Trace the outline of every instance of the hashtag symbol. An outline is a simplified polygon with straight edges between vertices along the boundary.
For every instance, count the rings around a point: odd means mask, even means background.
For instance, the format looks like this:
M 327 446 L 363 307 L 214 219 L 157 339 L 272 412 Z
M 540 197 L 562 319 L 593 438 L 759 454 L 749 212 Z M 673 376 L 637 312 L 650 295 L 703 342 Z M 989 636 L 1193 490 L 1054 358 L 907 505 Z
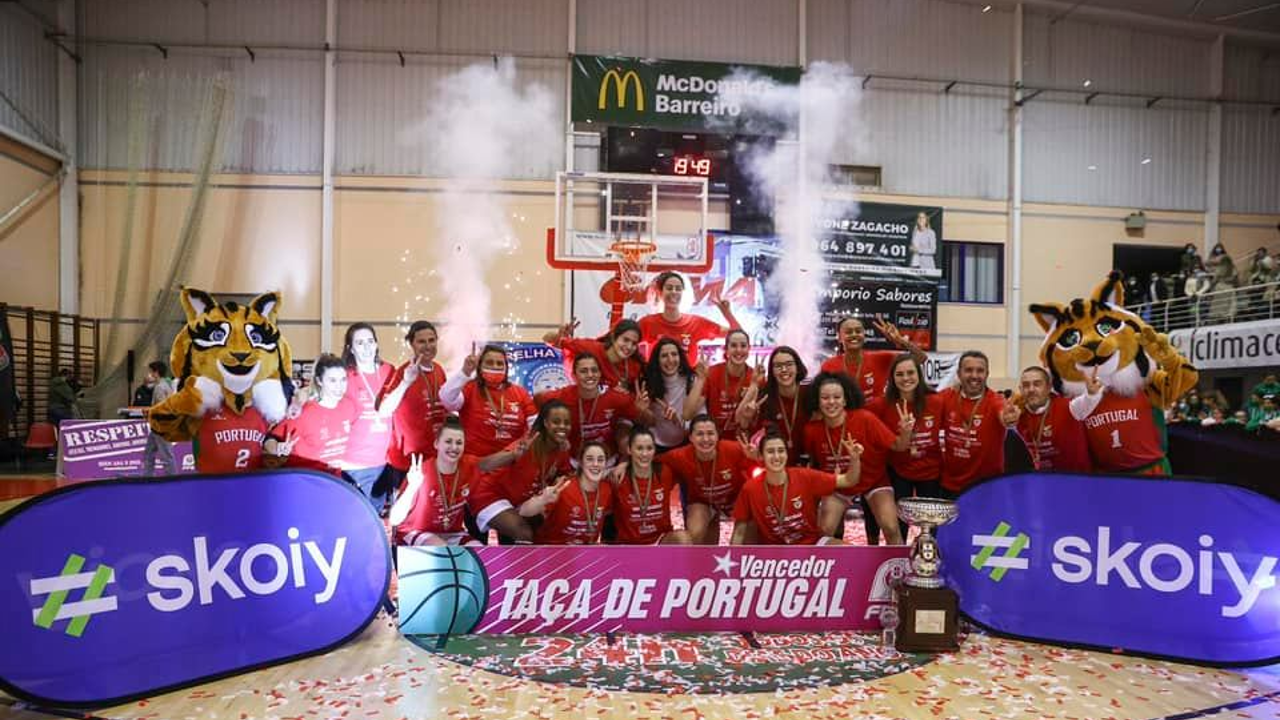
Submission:
M 1009 537 L 1010 525 L 1002 521 L 997 526 L 991 535 L 972 535 L 972 543 L 982 549 L 976 554 L 971 556 L 971 564 L 974 569 L 981 571 L 991 567 L 990 579 L 997 582 L 1001 581 L 1008 569 L 1027 569 L 1029 563 L 1027 559 L 1019 556 L 1023 549 L 1030 547 L 1030 537 L 1023 533 L 1019 533 L 1015 536 Z M 1003 555 L 998 557 L 992 557 L 998 548 L 1005 548 Z
M 102 597 L 107 584 L 114 582 L 114 569 L 100 564 L 94 572 L 82 572 L 86 559 L 78 554 L 71 554 L 67 559 L 60 574 L 56 576 L 37 578 L 30 581 L 30 592 L 33 597 L 48 595 L 42 607 L 32 610 L 34 625 L 46 629 L 51 629 L 55 621 L 71 618 L 64 632 L 72 637 L 81 637 L 91 616 L 95 614 L 117 610 L 117 600 L 114 596 Z M 69 591 L 84 588 L 84 594 L 79 602 L 66 602 Z

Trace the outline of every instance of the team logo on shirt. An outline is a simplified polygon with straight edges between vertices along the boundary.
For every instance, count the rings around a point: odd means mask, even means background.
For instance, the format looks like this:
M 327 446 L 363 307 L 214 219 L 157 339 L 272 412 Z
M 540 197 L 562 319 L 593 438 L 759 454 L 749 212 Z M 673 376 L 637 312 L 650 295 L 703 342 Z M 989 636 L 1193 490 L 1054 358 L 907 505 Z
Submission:
M 792 503 L 793 507 L 798 510 L 801 509 L 803 503 L 801 497 L 797 496 L 798 497 L 793 498 Z

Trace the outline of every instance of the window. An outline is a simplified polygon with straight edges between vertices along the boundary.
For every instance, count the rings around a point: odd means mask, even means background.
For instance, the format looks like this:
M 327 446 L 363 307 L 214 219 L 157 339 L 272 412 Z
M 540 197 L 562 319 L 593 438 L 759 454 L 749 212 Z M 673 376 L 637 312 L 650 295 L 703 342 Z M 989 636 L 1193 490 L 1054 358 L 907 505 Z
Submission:
M 995 243 L 959 242 L 943 241 L 942 246 L 942 267 L 944 275 L 940 283 L 939 302 L 997 304 L 1003 304 L 1003 277 L 1004 245 Z
M 880 188 L 882 179 L 882 170 L 880 166 L 868 166 L 835 164 L 828 166 L 828 181 L 831 185 L 870 188 Z

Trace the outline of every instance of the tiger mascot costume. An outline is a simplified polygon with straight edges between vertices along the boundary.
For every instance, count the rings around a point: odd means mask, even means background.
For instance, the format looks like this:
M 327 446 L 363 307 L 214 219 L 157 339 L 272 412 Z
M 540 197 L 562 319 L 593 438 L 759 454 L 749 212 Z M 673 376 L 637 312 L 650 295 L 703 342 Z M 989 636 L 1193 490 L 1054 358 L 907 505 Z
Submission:
M 267 428 L 284 418 L 292 385 L 288 374 L 292 366 L 291 349 L 276 325 L 281 296 L 274 291 L 257 296 L 246 307 L 234 302 L 221 303 L 205 291 L 184 287 L 180 296 L 187 323 L 173 341 L 169 360 L 176 379 L 177 392 L 150 410 L 148 417 L 152 430 L 171 442 L 196 440 L 197 467 L 201 472 L 252 469 L 261 466 L 261 444 Z M 220 454 L 226 461 L 213 466 L 205 461 Z
M 1169 474 L 1163 412 L 1198 382 L 1198 371 L 1172 347 L 1166 335 L 1161 334 L 1135 314 L 1124 309 L 1122 273 L 1114 271 L 1085 299 L 1077 298 L 1066 304 L 1048 303 L 1031 305 L 1029 309 L 1047 334 L 1041 349 L 1041 360 L 1051 377 L 1053 390 L 1071 399 L 1072 415 L 1084 423 L 1090 453 L 1098 471 L 1158 475 Z M 1092 393 L 1088 386 L 1095 379 L 1102 386 Z

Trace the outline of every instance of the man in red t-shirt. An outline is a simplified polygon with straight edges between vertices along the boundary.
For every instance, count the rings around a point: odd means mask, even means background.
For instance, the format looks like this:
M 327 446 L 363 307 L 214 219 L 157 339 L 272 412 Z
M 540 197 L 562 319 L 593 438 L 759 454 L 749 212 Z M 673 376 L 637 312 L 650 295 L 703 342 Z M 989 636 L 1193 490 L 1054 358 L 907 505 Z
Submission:
M 267 441 L 267 451 L 282 459 L 286 467 L 313 469 L 339 476 L 352 424 L 359 416 L 359 407 L 346 397 L 347 374 L 342 360 L 331 354 L 323 354 L 314 364 L 313 381 L 318 390 L 317 398 L 305 402 L 297 416 L 285 420 L 272 429 Z
M 944 437 L 942 478 L 942 491 L 953 497 L 976 481 L 1001 474 L 1004 470 L 1004 440 L 1006 429 L 1001 417 L 1004 400 L 1001 395 L 987 387 L 989 363 L 985 353 L 970 350 L 962 353 L 958 365 L 959 388 L 949 388 L 943 391 L 942 417 Z
M 224 406 L 204 418 L 194 440 L 193 447 L 197 472 L 204 474 L 233 473 L 260 469 L 263 465 L 263 445 L 267 431 L 267 423 L 256 407 L 250 405 L 239 415 Z
M 732 313 L 730 303 L 722 298 L 715 301 L 716 306 L 730 325 L 725 327 L 703 317 L 681 312 L 680 306 L 685 286 L 684 280 L 678 273 L 667 271 L 658 275 L 653 283 L 659 292 L 663 305 L 663 312 L 644 316 L 638 321 L 642 337 L 641 346 L 647 356 L 660 338 L 669 337 L 677 341 L 685 351 L 690 365 L 696 365 L 699 360 L 699 343 L 723 337 L 730 329 L 741 327 Z
M 820 372 L 841 373 L 851 378 L 867 402 L 884 394 L 887 382 L 891 380 L 889 370 L 894 358 L 901 352 L 892 350 L 865 350 L 866 330 L 861 318 L 849 316 L 838 320 L 837 335 L 842 352 L 827 359 L 820 367 Z M 875 329 L 891 343 L 916 357 L 917 361 L 923 365 L 927 358 L 925 352 L 907 338 L 891 323 L 878 317 L 872 322 Z
M 1037 471 L 1091 472 L 1091 463 L 1083 424 L 1071 415 L 1070 400 L 1051 393 L 1051 378 L 1046 370 L 1036 365 L 1024 370 L 1020 378 L 1020 394 L 1004 405 L 1002 412 L 1002 421 L 1005 426 L 1015 430 L 1027 448 Z

